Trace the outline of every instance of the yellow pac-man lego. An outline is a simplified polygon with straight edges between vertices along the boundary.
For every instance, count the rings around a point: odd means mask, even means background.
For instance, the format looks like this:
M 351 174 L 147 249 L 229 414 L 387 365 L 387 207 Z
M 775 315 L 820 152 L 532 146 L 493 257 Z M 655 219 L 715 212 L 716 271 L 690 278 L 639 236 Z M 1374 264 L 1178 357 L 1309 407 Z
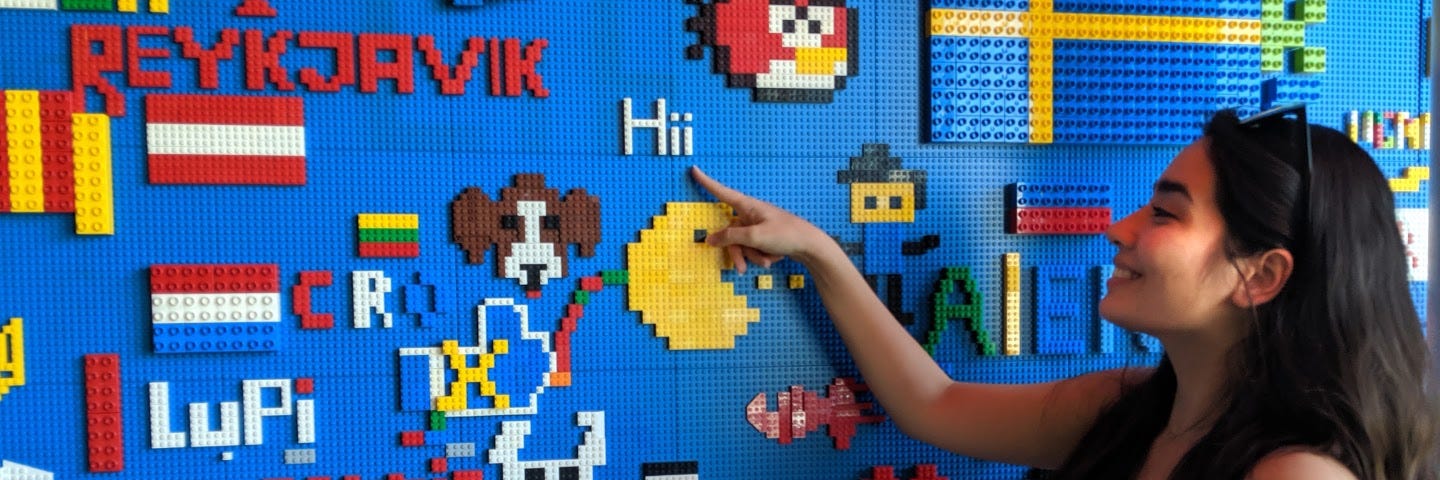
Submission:
M 759 321 L 759 309 L 748 308 L 746 297 L 734 294 L 734 285 L 720 279 L 722 269 L 731 268 L 722 249 L 709 246 L 703 241 L 708 235 L 729 225 L 733 214 L 727 205 L 717 203 L 695 202 L 672 202 L 666 204 L 666 213 L 653 218 L 653 228 L 640 231 L 640 241 L 627 245 L 627 264 L 630 277 L 629 310 L 641 312 L 642 323 L 654 325 L 656 336 L 668 339 L 668 348 L 674 350 L 733 349 L 735 337 L 746 334 L 750 323 Z

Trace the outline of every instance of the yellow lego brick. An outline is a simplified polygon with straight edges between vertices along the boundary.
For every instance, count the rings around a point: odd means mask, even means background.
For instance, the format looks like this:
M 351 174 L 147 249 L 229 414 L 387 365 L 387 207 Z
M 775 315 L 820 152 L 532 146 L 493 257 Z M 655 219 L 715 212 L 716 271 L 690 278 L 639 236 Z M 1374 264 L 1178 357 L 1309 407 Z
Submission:
M 9 147 L 8 167 L 9 171 L 11 212 L 43 212 L 44 207 L 41 123 L 38 90 L 10 90 L 5 92 L 6 104 L 6 124 Z
M 805 288 L 805 276 L 797 274 L 791 274 L 788 279 L 789 289 L 801 289 Z
M 1420 183 L 1424 180 L 1428 180 L 1430 176 L 1429 167 L 1408 167 L 1403 170 L 1400 178 L 1395 178 L 1389 179 L 1389 184 L 1392 191 L 1399 193 L 1414 193 L 1420 191 Z
M 134 13 L 138 11 L 138 0 L 119 0 L 116 4 L 116 8 L 118 12 Z
M 452 390 L 458 390 L 463 394 L 459 395 L 449 395 L 435 399 L 435 403 L 436 409 L 444 412 L 461 411 L 468 409 L 468 404 L 465 395 L 463 395 L 464 385 L 457 382 L 452 384 Z
M 149 9 L 150 13 L 156 13 L 169 14 L 169 0 L 150 0 L 149 5 Z
M 756 278 L 756 288 L 760 290 L 769 290 L 773 288 L 773 279 L 771 275 L 757 275 Z
M 494 395 L 494 404 L 495 408 L 500 409 L 510 409 L 510 399 L 509 395 Z
M 1006 355 L 1021 355 L 1022 322 L 1020 318 L 1021 272 L 1021 258 L 1018 252 L 1008 252 L 1002 255 L 1003 263 L 1002 277 L 1004 300 L 1002 311 L 1004 350 Z
M 627 245 L 627 265 L 629 272 L 628 309 L 641 312 L 642 323 L 654 325 L 656 336 L 666 338 L 670 349 L 733 349 L 733 336 L 745 334 L 747 324 L 759 320 L 759 310 L 746 308 L 746 297 L 734 295 L 734 286 L 720 279 L 722 269 L 731 268 L 722 250 L 695 241 L 695 231 L 714 231 L 729 225 L 734 211 L 724 204 L 699 202 L 670 202 L 665 205 L 666 213 L 652 219 L 653 228 L 640 231 L 640 242 Z
M 1020 319 L 1020 292 L 1016 291 L 1012 292 L 1006 291 L 1006 301 L 1003 314 L 1004 325 L 1005 355 L 1021 355 L 1021 341 L 1023 324 Z
M 455 340 L 444 340 L 442 343 L 442 353 L 447 356 L 451 357 L 452 361 L 458 356 L 460 356 L 458 342 Z
M 23 319 L 18 317 L 12 317 L 6 325 L 0 329 L 0 397 L 4 396 L 13 387 L 22 386 L 26 383 L 23 329 Z
M 109 117 L 102 114 L 82 114 L 72 115 L 72 127 L 74 159 L 76 233 L 82 235 L 111 235 L 115 233 L 113 198 L 113 182 L 110 125 Z
M 847 62 L 848 49 L 842 48 L 797 48 L 795 52 L 796 72 L 800 74 L 819 75 L 835 75 L 837 62 Z
M 479 382 L 480 388 L 480 394 L 484 396 L 490 396 L 492 397 L 496 395 L 497 388 L 494 382 L 486 381 L 482 382 Z
M 911 183 L 881 183 L 857 182 L 850 185 L 851 223 L 913 223 L 915 218 L 915 185 Z
M 1053 42 L 1050 38 L 1031 38 L 1029 62 L 1030 79 L 1028 88 L 1030 97 L 1029 124 L 1030 143 L 1050 143 L 1053 137 Z
M 499 355 L 508 354 L 508 340 L 504 339 L 497 339 L 492 341 L 491 353 L 495 355 Z
M 418 229 L 418 214 L 393 214 L 371 213 L 362 213 L 358 215 L 358 222 L 359 228 L 366 229 Z

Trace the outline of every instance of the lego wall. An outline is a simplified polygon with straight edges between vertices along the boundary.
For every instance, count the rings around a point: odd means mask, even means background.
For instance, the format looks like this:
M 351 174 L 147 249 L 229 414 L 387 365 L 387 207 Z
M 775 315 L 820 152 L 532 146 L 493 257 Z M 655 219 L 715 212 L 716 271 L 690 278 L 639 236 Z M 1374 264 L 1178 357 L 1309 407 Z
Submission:
M 406 479 L 771 478 L 1018 479 L 1023 468 L 959 457 L 905 438 L 867 392 L 802 268 L 790 261 L 739 275 L 699 239 L 727 223 L 730 213 L 685 178 L 689 166 L 809 218 L 840 241 L 910 332 L 958 381 L 1033 382 L 1159 359 L 1156 341 L 1109 325 L 1094 312 L 1113 253 L 1100 232 L 1147 200 L 1152 180 L 1215 110 L 1307 101 L 1310 121 L 1353 131 L 1391 179 L 1412 259 L 1412 292 L 1424 307 L 1429 83 L 1423 68 L 1425 2 L 1338 0 L 1261 1 L 725 0 L 704 1 L 372 0 L 336 3 L 283 0 L 0 0 L 0 82 L 6 123 L 0 140 L 0 374 L 0 480 L 66 478 Z

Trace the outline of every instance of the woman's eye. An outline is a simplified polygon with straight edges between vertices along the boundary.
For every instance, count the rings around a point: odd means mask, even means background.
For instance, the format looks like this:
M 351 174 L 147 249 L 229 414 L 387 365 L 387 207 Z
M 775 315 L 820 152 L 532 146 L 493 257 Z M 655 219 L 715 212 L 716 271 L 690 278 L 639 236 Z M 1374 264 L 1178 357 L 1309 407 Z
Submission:
M 1152 216 L 1160 218 L 1174 218 L 1174 215 L 1167 211 L 1157 206 L 1151 206 Z

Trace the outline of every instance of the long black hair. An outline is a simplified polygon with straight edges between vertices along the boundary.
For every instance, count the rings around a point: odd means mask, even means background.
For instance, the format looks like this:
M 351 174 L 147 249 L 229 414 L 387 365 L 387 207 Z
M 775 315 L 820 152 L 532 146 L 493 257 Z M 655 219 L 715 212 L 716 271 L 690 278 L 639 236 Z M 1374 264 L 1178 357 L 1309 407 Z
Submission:
M 1278 119 L 1243 126 L 1233 110 L 1218 112 L 1205 127 L 1208 155 L 1216 174 L 1216 199 L 1227 230 L 1227 255 L 1233 260 L 1277 248 L 1289 249 L 1294 260 L 1293 273 L 1274 300 L 1254 308 L 1249 334 L 1227 354 L 1229 373 L 1213 427 L 1181 458 L 1170 479 L 1243 479 L 1263 457 L 1282 449 L 1299 448 L 1334 457 L 1362 480 L 1429 480 L 1440 478 L 1437 441 L 1440 413 L 1421 327 L 1409 294 L 1405 254 L 1395 220 L 1393 194 L 1373 158 L 1342 134 L 1324 126 L 1309 125 L 1314 171 L 1308 174 L 1301 126 L 1291 119 Z M 1176 389 L 1176 374 L 1168 358 L 1164 356 L 1151 376 L 1128 390 L 1100 416 L 1060 469 L 1043 478 L 1078 479 L 1127 479 L 1136 477 L 1154 441 L 1168 421 Z

